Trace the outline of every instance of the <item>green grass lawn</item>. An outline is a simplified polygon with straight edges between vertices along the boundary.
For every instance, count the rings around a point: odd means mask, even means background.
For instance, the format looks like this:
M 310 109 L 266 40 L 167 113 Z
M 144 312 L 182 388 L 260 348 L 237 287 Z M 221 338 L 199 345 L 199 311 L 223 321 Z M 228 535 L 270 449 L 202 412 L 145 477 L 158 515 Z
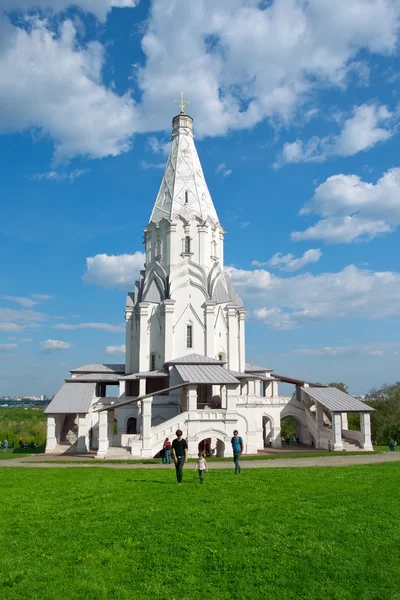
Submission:
M 232 469 L 208 472 L 205 485 L 201 485 L 191 466 L 186 465 L 183 486 L 176 486 L 173 471 L 152 470 L 74 469 L 24 469 L 0 468 L 1 512 L 0 598 L 38 600 L 78 599 L 97 600 L 141 599 L 162 600 L 301 599 L 400 600 L 400 564 L 397 551 L 400 534 L 398 493 L 400 474 L 400 464 L 383 464 L 340 468 L 250 469 L 235 477 Z

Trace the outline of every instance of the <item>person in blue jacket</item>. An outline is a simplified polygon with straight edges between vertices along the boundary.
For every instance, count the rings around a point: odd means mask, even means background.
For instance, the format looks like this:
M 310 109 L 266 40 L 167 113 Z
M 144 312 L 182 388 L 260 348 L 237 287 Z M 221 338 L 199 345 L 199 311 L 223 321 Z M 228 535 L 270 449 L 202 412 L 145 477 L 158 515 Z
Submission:
M 233 436 L 231 442 L 233 450 L 233 455 L 235 467 L 235 475 L 241 472 L 240 462 L 240 458 L 244 447 L 243 443 L 243 439 L 238 435 L 238 431 L 234 429 Z

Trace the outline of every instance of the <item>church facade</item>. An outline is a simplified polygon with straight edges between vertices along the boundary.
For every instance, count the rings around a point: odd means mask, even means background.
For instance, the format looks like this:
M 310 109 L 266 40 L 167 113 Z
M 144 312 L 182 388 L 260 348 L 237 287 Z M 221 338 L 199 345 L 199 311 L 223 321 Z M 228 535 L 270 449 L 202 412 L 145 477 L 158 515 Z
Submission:
M 166 437 L 171 439 L 179 427 L 188 441 L 189 456 L 195 456 L 205 441 L 219 457 L 232 455 L 230 440 L 234 429 L 238 429 L 244 441 L 246 453 L 253 454 L 269 446 L 281 446 L 280 420 L 286 415 L 296 419 L 298 442 L 326 449 L 329 443 L 338 451 L 355 445 L 365 449 L 371 449 L 369 417 L 371 408 L 345 394 L 339 398 L 331 388 L 277 375 L 270 369 L 246 363 L 245 324 L 246 309 L 224 269 L 224 232 L 207 186 L 194 142 L 192 118 L 182 112 L 173 119 L 171 149 L 160 188 L 148 224 L 144 230 L 145 266 L 126 301 L 126 364 L 89 364 L 71 370 L 71 374 L 46 410 L 48 421 L 46 452 L 96 451 L 98 457 L 152 457 L 159 452 Z M 361 412 L 361 432 L 348 432 L 347 411 Z M 295 393 L 291 398 L 278 395 L 278 386 L 281 381 L 294 385 Z M 117 387 L 119 395 L 109 393 Z

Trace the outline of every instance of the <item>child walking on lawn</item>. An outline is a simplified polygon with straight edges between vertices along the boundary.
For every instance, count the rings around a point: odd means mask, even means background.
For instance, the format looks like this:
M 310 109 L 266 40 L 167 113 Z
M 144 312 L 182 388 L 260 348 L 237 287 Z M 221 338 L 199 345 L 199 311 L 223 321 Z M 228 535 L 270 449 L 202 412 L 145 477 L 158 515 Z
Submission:
M 208 466 L 205 458 L 205 454 L 204 452 L 200 452 L 198 456 L 199 456 L 198 460 L 195 467 L 195 471 L 198 470 L 199 474 L 200 483 L 204 484 L 204 474 L 207 470 L 208 473 Z

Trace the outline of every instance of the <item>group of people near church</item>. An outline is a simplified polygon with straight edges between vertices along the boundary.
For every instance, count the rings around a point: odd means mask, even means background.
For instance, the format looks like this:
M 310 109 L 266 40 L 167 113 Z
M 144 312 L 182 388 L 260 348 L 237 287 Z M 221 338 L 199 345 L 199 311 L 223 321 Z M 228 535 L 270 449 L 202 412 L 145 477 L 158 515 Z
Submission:
M 165 439 L 161 455 L 163 464 L 171 464 L 171 455 L 175 465 L 178 486 L 182 484 L 183 474 L 183 469 L 184 465 L 187 460 L 188 446 L 186 441 L 183 437 L 183 433 L 179 428 L 176 432 L 176 437 L 171 444 L 168 437 Z M 231 441 L 233 452 L 233 458 L 235 466 L 235 474 L 241 473 L 240 458 L 244 448 L 243 438 L 238 435 L 238 431 L 234 430 Z M 194 471 L 198 471 L 200 483 L 204 484 L 204 475 L 208 470 L 208 465 L 206 459 L 206 453 L 204 449 L 200 449 Z

